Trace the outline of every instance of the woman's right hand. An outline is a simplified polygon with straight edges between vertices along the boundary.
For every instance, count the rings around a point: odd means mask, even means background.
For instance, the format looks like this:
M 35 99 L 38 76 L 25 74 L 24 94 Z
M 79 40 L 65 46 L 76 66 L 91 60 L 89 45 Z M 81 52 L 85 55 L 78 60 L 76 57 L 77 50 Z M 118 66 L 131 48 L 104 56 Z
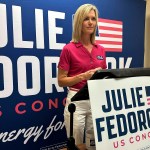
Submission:
M 85 72 L 84 75 L 83 75 L 85 80 L 89 80 L 93 75 L 96 71 L 102 69 L 101 67 L 97 67 L 99 68 L 92 69 Z

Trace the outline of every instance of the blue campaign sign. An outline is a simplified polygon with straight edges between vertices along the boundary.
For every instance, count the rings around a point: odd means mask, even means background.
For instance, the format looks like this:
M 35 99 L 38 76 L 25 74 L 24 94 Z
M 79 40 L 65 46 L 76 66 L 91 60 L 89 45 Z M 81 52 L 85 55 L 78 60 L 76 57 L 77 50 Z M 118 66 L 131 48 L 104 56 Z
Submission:
M 145 3 L 143 0 L 109 0 L 101 1 L 97 0 L 67 1 L 63 0 L 59 1 L 50 0 L 46 1 L 40 0 L 26 0 L 2 1 L 0 2 L 0 122 L 1 126 L 0 133 L 0 148 L 3 150 L 11 148 L 18 150 L 23 149 L 21 150 L 31 149 L 35 150 L 40 149 L 56 149 L 64 146 L 67 139 L 63 119 L 63 111 L 65 104 L 65 100 L 67 92 L 67 88 L 60 88 L 57 83 L 57 66 L 61 50 L 66 43 L 71 42 L 72 24 L 73 15 L 79 6 L 85 3 L 91 3 L 96 5 L 99 10 L 99 21 L 96 39 L 97 42 L 103 45 L 106 49 L 108 68 L 120 68 L 143 67 L 144 45 Z

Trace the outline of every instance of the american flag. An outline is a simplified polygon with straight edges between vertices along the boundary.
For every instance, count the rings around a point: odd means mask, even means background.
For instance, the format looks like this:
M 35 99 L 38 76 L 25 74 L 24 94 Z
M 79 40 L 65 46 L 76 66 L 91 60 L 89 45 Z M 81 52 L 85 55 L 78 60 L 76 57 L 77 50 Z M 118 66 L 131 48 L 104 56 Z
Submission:
M 150 105 L 150 86 L 147 86 L 145 87 L 147 99 L 147 104 Z
M 123 24 L 122 21 L 118 21 L 114 20 L 106 19 L 99 18 L 98 23 L 98 32 L 99 36 L 96 36 L 96 43 L 102 45 L 105 49 L 106 51 L 117 52 L 122 52 L 122 44 L 123 30 L 122 32 L 123 28 Z

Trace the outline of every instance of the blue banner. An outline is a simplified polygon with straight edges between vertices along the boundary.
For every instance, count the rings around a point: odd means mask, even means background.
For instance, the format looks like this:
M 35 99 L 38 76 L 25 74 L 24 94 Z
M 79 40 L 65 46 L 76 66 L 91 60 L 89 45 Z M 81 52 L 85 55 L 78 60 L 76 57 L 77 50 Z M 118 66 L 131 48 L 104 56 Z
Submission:
M 66 134 L 63 119 L 63 111 L 64 109 L 67 90 L 66 88 L 60 88 L 57 83 L 57 66 L 61 50 L 66 43 L 70 42 L 72 35 L 72 23 L 73 15 L 79 6 L 85 3 L 91 3 L 96 5 L 99 10 L 99 22 L 97 32 L 96 41 L 104 46 L 106 50 L 108 68 L 120 68 L 143 67 L 144 47 L 145 4 L 147 4 L 142 0 L 107 0 L 103 1 L 95 0 L 69 1 L 63 0 L 59 1 L 49 0 L 45 1 L 41 0 L 20 0 L 8 1 L 1 0 L 0 5 L 0 122 L 1 126 L 0 131 L 0 149 L 5 150 L 9 149 L 24 150 L 30 149 L 35 150 L 58 149 L 66 145 Z

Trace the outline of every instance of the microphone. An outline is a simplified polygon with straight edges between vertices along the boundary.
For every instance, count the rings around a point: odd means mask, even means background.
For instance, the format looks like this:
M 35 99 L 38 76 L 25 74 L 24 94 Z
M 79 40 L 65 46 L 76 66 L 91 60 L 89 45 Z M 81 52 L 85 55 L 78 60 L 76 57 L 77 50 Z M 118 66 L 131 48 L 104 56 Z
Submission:
M 74 113 L 76 109 L 76 107 L 74 103 L 70 103 L 68 107 L 68 111 L 71 113 Z
M 68 111 L 70 112 L 70 137 L 68 139 L 67 146 L 67 150 L 79 150 L 75 144 L 75 140 L 73 136 L 73 113 L 75 112 L 76 108 L 75 104 L 74 103 L 70 103 L 68 107 Z

